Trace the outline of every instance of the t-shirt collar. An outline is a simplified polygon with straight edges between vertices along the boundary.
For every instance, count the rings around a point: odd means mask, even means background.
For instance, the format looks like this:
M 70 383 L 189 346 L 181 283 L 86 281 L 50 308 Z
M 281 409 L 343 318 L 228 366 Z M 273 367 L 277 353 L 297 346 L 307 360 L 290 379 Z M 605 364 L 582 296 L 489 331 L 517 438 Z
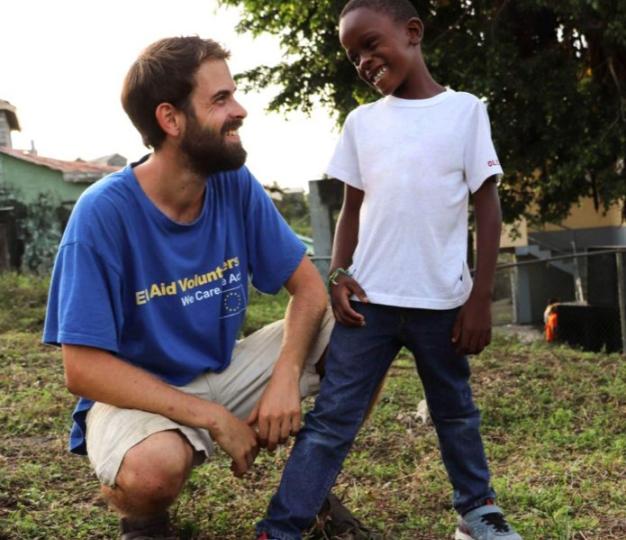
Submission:
M 383 99 L 386 104 L 395 107 L 405 107 L 412 108 L 429 107 L 440 103 L 456 92 L 448 87 L 444 91 L 432 97 L 423 99 L 405 99 L 396 97 L 392 95 L 387 96 Z

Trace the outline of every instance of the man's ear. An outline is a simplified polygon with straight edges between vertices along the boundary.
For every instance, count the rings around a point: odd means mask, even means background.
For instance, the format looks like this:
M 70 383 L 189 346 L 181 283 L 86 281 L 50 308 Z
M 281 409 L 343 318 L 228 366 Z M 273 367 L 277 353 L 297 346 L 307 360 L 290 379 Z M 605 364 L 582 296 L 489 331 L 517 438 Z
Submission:
M 181 135 L 183 131 L 184 116 L 182 112 L 171 104 L 169 103 L 160 103 L 155 110 L 155 116 L 159 125 L 166 135 L 169 135 L 173 137 L 177 137 Z
M 418 46 L 421 45 L 424 33 L 424 26 L 420 18 L 414 17 L 407 22 L 407 32 L 409 39 L 409 43 L 414 46 Z

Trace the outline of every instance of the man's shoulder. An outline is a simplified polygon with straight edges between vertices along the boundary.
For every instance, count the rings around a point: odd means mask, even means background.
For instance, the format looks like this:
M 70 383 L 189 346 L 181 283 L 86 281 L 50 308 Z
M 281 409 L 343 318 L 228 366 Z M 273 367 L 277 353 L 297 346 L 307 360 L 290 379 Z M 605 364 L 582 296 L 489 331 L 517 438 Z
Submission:
M 128 184 L 129 180 L 127 171 L 123 169 L 107 176 L 91 185 L 81 194 L 74 207 L 63 238 L 62 244 L 70 243 L 81 240 L 100 237 L 104 230 L 111 232 L 119 224 L 120 216 L 130 216 L 135 213 L 128 211 L 127 204 L 130 197 L 131 188 Z
M 241 191 L 242 187 L 244 188 L 250 185 L 255 179 L 245 164 L 237 169 L 222 171 L 213 174 L 207 178 L 208 184 L 210 186 L 223 186 L 223 189 L 219 191 L 224 195 L 228 195 L 232 196 Z
M 110 206 L 105 202 L 107 201 L 126 198 L 131 190 L 130 181 L 131 181 L 129 169 L 125 168 L 106 176 L 89 186 L 80 196 L 76 204 L 77 208 L 89 208 L 91 211 L 97 208 Z

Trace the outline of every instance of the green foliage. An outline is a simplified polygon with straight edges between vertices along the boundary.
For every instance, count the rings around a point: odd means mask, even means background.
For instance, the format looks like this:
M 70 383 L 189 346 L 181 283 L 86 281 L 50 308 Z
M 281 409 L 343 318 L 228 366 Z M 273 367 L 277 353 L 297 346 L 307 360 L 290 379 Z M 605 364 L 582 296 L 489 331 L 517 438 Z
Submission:
M 0 185 L 0 207 L 12 208 L 11 213 L 14 220 L 17 232 L 16 238 L 24 249 L 20 254 L 22 271 L 40 275 L 48 275 L 52 268 L 59 243 L 62 234 L 61 227 L 62 216 L 65 211 L 57 195 L 51 192 L 39 193 L 34 201 L 24 204 L 24 198 L 19 190 L 7 185 Z
M 308 202 L 306 194 L 301 191 L 292 191 L 281 188 L 276 182 L 270 186 L 265 186 L 266 191 L 270 194 L 275 205 L 281 214 L 295 232 L 305 236 L 311 236 L 310 214 Z
M 436 80 L 455 89 L 471 92 L 488 100 L 496 145 L 507 173 L 501 191 L 506 220 L 511 221 L 522 214 L 543 221 L 559 220 L 581 196 L 592 196 L 597 204 L 607 206 L 626 198 L 626 168 L 624 164 L 626 141 L 626 3 L 621 0 L 566 0 L 551 2 L 544 0 L 486 1 L 413 0 L 425 23 L 424 56 Z M 339 122 L 358 104 L 375 99 L 377 95 L 356 77 L 337 40 L 338 15 L 346 0 L 318 0 L 314 2 L 275 0 L 220 0 L 222 4 L 243 7 L 244 15 L 238 29 L 258 35 L 266 32 L 278 36 L 285 55 L 283 61 L 274 66 L 260 66 L 239 76 L 244 85 L 263 88 L 277 85 L 280 89 L 269 105 L 269 110 L 310 110 L 320 102 L 337 112 Z
M 39 193 L 35 201 L 26 206 L 26 214 L 21 225 L 22 239 L 24 243 L 24 252 L 22 260 L 22 266 L 24 270 L 39 275 L 48 275 L 52 268 L 62 233 L 60 226 L 60 211 L 61 207 L 60 200 L 50 193 L 43 194 Z
M 242 332 L 244 336 L 248 335 L 261 328 L 270 322 L 284 318 L 285 308 L 289 298 L 288 294 L 284 288 L 276 295 L 269 295 L 261 293 L 250 287 L 249 292 L 249 304 Z

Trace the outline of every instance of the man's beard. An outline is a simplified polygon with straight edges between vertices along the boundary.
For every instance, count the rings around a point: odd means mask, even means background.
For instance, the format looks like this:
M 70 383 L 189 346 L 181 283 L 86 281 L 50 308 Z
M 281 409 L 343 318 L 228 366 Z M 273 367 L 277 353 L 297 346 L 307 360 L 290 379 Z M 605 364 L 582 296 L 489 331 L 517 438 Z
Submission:
M 239 142 L 227 143 L 224 136 L 228 131 L 238 129 L 243 123 L 239 120 L 225 123 L 219 133 L 210 128 L 201 127 L 193 111 L 187 115 L 187 126 L 181 142 L 181 149 L 187 158 L 190 168 L 197 174 L 204 177 L 222 171 L 238 170 L 245 163 L 247 154 L 245 150 Z

